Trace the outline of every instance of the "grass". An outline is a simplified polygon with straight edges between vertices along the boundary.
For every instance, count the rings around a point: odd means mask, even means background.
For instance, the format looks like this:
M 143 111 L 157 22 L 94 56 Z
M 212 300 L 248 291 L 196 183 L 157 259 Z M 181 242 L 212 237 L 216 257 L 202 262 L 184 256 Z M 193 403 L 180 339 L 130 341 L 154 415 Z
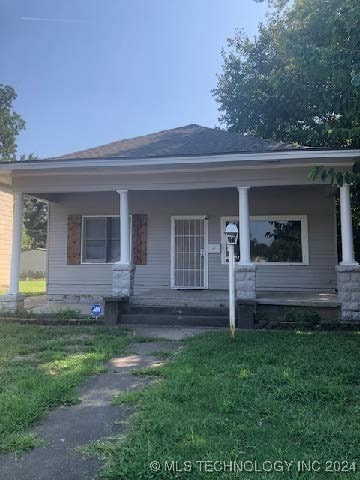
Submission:
M 45 294 L 46 292 L 46 280 L 42 279 L 31 279 L 27 280 L 20 280 L 19 285 L 20 292 L 26 295 L 38 295 Z
M 121 354 L 130 342 L 129 337 L 119 330 L 94 327 L 50 327 L 8 324 L 0 324 L 0 455 L 9 452 L 20 452 L 36 446 L 39 440 L 29 433 L 29 428 L 46 414 L 50 408 L 60 405 L 70 405 L 79 402 L 75 387 L 81 383 L 85 377 L 102 372 L 104 368 L 104 362 L 115 354 Z
M 41 295 L 46 293 L 46 280 L 42 279 L 30 279 L 28 280 L 20 280 L 19 285 L 20 293 L 21 293 L 27 296 L 37 295 Z M 5 294 L 8 292 L 6 290 L 2 290 L 1 292 L 0 290 L 0 295 Z
M 359 345 L 360 337 L 358 333 L 242 332 L 233 340 L 225 333 L 208 334 L 187 340 L 185 348 L 166 365 L 161 367 L 162 380 L 143 390 L 141 394 L 131 392 L 118 396 L 114 403 L 137 405 L 137 412 L 131 419 L 128 436 L 98 442 L 98 454 L 105 462 L 103 478 L 110 480 L 161 479 L 223 479 L 242 478 L 249 480 L 275 480 L 286 478 L 307 480 L 339 477 L 339 473 L 326 472 L 327 461 L 350 462 L 339 464 L 343 471 L 341 478 L 359 478 L 359 472 L 351 472 L 351 462 L 357 462 L 357 471 L 360 467 L 360 431 L 357 427 L 360 423 L 360 367 Z M 294 462 L 289 473 L 274 471 L 246 472 L 212 471 L 205 471 L 197 462 L 206 461 L 219 461 L 218 468 L 225 462 L 236 461 L 240 469 L 241 461 L 257 462 L 258 468 L 262 468 L 263 462 Z M 320 471 L 299 472 L 296 461 L 320 461 Z M 152 461 L 159 461 L 160 471 L 152 472 L 149 466 Z M 168 467 L 174 466 L 172 472 L 165 470 L 166 461 Z M 92 453 L 96 452 L 96 444 L 92 444 Z M 179 471 L 189 467 L 187 472 Z
M 112 403 L 114 405 L 134 405 L 138 403 L 143 396 L 144 392 L 143 388 L 142 390 L 126 391 L 114 396 Z

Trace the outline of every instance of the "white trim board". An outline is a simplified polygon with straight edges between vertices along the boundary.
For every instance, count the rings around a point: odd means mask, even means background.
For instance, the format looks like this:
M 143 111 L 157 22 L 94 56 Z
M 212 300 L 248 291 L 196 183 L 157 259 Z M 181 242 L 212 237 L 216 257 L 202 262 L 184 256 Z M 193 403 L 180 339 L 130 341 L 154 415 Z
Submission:
M 99 168 L 99 161 L 101 161 L 101 170 L 106 167 L 121 167 L 128 166 L 132 167 L 137 166 L 187 164 L 201 164 L 228 163 L 240 161 L 245 162 L 287 162 L 295 160 L 317 160 L 324 159 L 323 163 L 331 159 L 336 159 L 345 158 L 354 160 L 360 156 L 360 149 L 348 150 L 304 150 L 277 151 L 258 153 L 242 153 L 211 155 L 175 157 L 118 158 L 105 158 L 71 159 L 62 159 L 27 161 L 0 163 L 0 170 L 11 171 L 19 170 L 58 169 L 72 168 L 95 167 Z

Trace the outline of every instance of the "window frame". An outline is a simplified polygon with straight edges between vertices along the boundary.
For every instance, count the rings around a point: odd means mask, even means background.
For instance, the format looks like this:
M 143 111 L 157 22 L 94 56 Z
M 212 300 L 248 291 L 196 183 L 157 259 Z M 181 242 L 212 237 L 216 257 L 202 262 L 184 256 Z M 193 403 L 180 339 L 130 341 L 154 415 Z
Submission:
M 112 265 L 118 262 L 106 262 L 84 261 L 83 257 L 84 253 L 85 233 L 85 220 L 89 218 L 119 218 L 120 221 L 120 215 L 82 215 L 81 236 L 81 265 Z M 132 215 L 129 215 L 130 227 L 130 258 L 132 258 Z M 107 239 L 105 235 L 105 246 Z M 121 242 L 121 238 L 119 234 L 119 238 Z M 106 228 L 105 233 L 106 235 Z
M 257 265 L 266 266 L 305 266 L 309 265 L 309 249 L 308 226 L 308 215 L 258 215 L 254 216 L 250 216 L 250 220 L 281 221 L 301 221 L 301 245 L 303 262 L 253 262 Z M 226 253 L 226 240 L 224 232 L 226 222 L 228 221 L 239 222 L 239 216 L 221 216 L 221 264 L 227 265 L 225 251 Z

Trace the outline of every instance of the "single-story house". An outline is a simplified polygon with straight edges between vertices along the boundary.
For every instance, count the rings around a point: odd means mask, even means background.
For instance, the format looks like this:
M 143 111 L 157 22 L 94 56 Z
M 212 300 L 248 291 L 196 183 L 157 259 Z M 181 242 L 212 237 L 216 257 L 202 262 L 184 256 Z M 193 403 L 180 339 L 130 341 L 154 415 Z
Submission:
M 15 193 L 12 270 L 9 295 L 2 301 L 13 307 L 20 301 L 18 286 L 23 194 L 28 193 L 49 202 L 47 295 L 52 299 L 118 296 L 142 298 L 171 298 L 169 292 L 179 291 L 181 297 L 208 298 L 228 288 L 227 250 L 224 231 L 229 221 L 239 225 L 239 243 L 236 270 L 236 297 L 238 302 L 256 302 L 266 291 L 286 295 L 290 292 L 321 296 L 339 293 L 343 319 L 360 320 L 360 268 L 354 257 L 349 185 L 340 188 L 342 259 L 337 259 L 335 198 L 337 188 L 321 181 L 312 181 L 307 177 L 312 166 L 323 165 L 345 171 L 351 170 L 360 157 L 360 151 L 303 148 L 245 135 L 192 125 L 135 138 L 123 140 L 54 158 L 0 164 L 0 190 Z
M 3 290 L 9 287 L 10 269 L 11 246 L 12 234 L 13 203 L 13 197 L 11 194 L 2 192 L 0 188 L 0 290 Z

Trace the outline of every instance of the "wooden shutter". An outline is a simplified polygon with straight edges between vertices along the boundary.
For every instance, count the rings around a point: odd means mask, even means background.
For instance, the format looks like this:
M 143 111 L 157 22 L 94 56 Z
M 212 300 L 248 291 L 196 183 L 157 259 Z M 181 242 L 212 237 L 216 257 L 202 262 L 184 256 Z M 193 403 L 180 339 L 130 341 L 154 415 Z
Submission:
M 147 261 L 147 214 L 134 214 L 132 217 L 132 260 L 135 265 L 146 265 Z
M 67 221 L 67 265 L 79 265 L 81 262 L 81 235 L 82 219 L 81 215 L 69 215 Z

